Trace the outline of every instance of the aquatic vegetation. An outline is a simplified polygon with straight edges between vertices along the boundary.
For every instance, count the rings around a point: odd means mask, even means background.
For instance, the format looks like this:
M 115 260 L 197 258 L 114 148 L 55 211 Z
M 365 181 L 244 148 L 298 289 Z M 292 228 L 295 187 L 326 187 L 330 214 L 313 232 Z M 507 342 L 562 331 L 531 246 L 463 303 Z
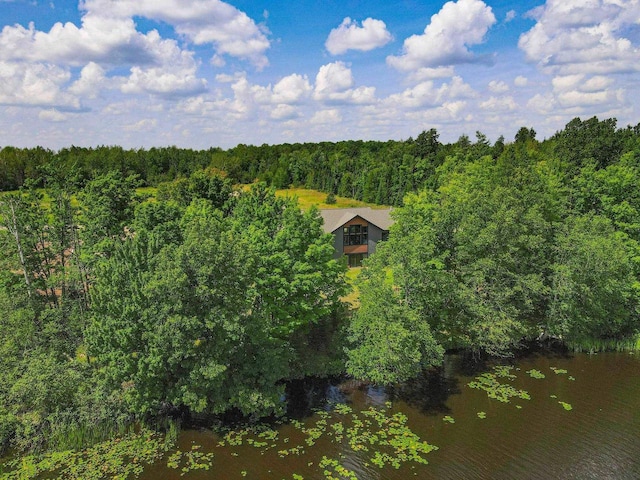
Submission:
M 355 473 L 341 465 L 339 461 L 334 459 L 330 459 L 325 456 L 324 455 L 319 465 L 323 470 L 323 474 L 327 480 L 357 480 L 357 477 Z
M 572 410 L 572 405 L 566 402 L 561 401 L 557 402 L 566 410 L 568 411 Z
M 477 412 L 477 417 L 480 419 L 485 419 L 487 416 L 486 412 Z
M 352 413 L 353 411 L 351 407 L 345 404 L 338 404 L 334 407 L 334 411 L 336 414 L 343 415 L 347 415 Z
M 441 419 L 445 422 L 453 424 L 454 422 L 455 424 L 455 419 L 452 417 L 448 415 L 447 415 Z
M 554 373 L 558 375 L 562 374 L 566 374 L 569 372 L 565 369 L 561 369 L 556 367 L 550 367 L 551 370 L 555 372 Z
M 506 365 L 494 367 L 493 373 L 489 372 L 477 376 L 474 381 L 467 384 L 470 388 L 483 390 L 487 393 L 488 397 L 504 403 L 509 403 L 511 398 L 519 398 L 525 400 L 530 400 L 530 396 L 528 392 L 514 388 L 513 386 L 506 383 L 501 383 L 497 378 L 505 378 L 509 380 L 513 380 L 517 377 L 509 372 L 514 368 Z
M 229 445 L 230 446 L 239 446 L 243 444 L 244 437 L 246 437 L 250 432 L 250 428 L 245 428 L 243 429 L 233 430 L 229 431 L 224 435 L 223 439 L 218 444 L 221 446 Z
M 0 467 L 3 472 L 2 480 L 25 480 L 54 477 L 69 480 L 99 480 L 105 478 L 130 479 L 136 478 L 142 473 L 145 466 L 153 463 L 161 458 L 171 446 L 161 435 L 143 427 L 139 433 L 131 433 L 115 439 L 97 444 L 90 448 L 80 451 L 71 450 L 60 452 L 53 452 L 42 455 L 27 455 L 8 462 Z
M 568 342 L 568 346 L 574 353 L 582 353 L 595 354 L 609 351 L 622 352 L 627 352 L 631 353 L 640 350 L 640 336 L 617 339 L 581 339 Z
M 303 443 L 286 448 L 282 447 L 289 442 L 289 438 L 280 439 L 272 433 L 256 433 L 247 428 L 234 433 L 228 432 L 219 445 L 239 446 L 246 445 L 267 450 L 278 447 L 277 455 L 282 458 L 292 455 L 312 455 L 314 445 L 322 438 L 330 439 L 334 443 L 347 443 L 351 451 L 364 453 L 367 463 L 381 468 L 392 467 L 397 469 L 407 462 L 427 464 L 425 455 L 438 448 L 420 439 L 407 425 L 408 419 L 404 414 L 397 412 L 392 414 L 386 409 L 370 408 L 355 414 L 349 406 L 339 404 L 332 413 L 321 411 L 316 412 L 317 419 L 314 423 L 291 422 L 294 428 L 305 435 Z M 350 479 L 352 472 L 343 466 L 339 460 L 324 457 L 317 463 L 327 479 Z M 269 445 L 257 440 L 261 436 L 271 438 L 274 443 Z M 317 462 L 309 461 L 308 466 L 312 466 Z
M 540 371 L 535 369 L 532 369 L 526 372 L 531 378 L 538 379 L 542 379 L 546 378 L 546 375 Z
M 214 453 L 204 453 L 199 451 L 201 446 L 197 445 L 193 445 L 191 451 L 185 452 L 177 451 L 170 455 L 167 461 L 167 467 L 169 468 L 181 470 L 181 476 L 183 476 L 187 473 L 197 470 L 209 470 L 212 465 Z
M 513 379 L 517 378 L 516 375 L 512 374 L 511 371 L 515 368 L 512 366 L 503 365 L 499 365 L 494 367 L 494 373 L 496 377 L 501 378 Z

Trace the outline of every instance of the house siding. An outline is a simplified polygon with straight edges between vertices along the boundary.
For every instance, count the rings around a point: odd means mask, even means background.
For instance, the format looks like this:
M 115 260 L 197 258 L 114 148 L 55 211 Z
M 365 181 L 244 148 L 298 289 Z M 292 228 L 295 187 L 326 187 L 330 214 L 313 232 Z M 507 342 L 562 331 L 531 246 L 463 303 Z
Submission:
M 369 208 L 357 208 L 353 215 L 350 215 L 351 209 L 339 210 L 326 210 L 322 211 L 326 232 L 331 232 L 334 238 L 334 258 L 339 259 L 351 254 L 362 254 L 366 256 L 373 254 L 376 250 L 377 242 L 382 240 L 384 233 L 389 231 L 378 226 L 370 220 L 364 218 L 370 216 L 384 227 L 389 227 L 392 222 L 389 218 L 389 210 L 385 212 L 373 211 Z M 352 245 L 344 246 L 344 238 L 343 229 L 352 225 L 360 225 L 368 227 L 368 234 L 367 243 L 363 245 Z
M 343 252 L 344 247 L 343 242 L 344 244 L 343 235 L 343 227 L 341 226 L 333 232 L 334 240 L 334 253 L 333 258 L 338 259 L 342 257 L 344 253 Z
M 347 254 L 352 253 L 366 253 L 370 255 L 376 252 L 376 243 L 382 240 L 383 230 L 372 224 L 367 222 L 359 218 L 350 221 L 341 226 L 333 232 L 334 240 L 334 258 L 338 259 Z M 344 246 L 344 242 L 343 227 L 352 225 L 364 225 L 368 226 L 368 241 L 366 245 L 362 245 Z
M 370 225 L 368 231 L 368 253 L 371 254 L 376 252 L 376 243 L 382 240 L 382 235 L 383 231 L 375 225 Z

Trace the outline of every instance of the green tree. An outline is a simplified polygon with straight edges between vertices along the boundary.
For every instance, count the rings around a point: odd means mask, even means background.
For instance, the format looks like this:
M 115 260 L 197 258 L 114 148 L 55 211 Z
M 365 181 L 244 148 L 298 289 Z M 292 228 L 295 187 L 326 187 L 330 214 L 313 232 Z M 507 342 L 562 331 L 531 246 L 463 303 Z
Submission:
M 607 218 L 589 214 L 570 218 L 558 233 L 556 245 L 556 261 L 553 266 L 552 285 L 552 299 L 549 309 L 549 332 L 571 342 L 588 339 L 616 339 L 629 338 L 640 332 L 640 284 L 638 280 L 638 243 L 628 238 L 624 233 L 615 231 L 611 222 Z
M 416 376 L 422 369 L 441 364 L 444 350 L 433 337 L 428 322 L 421 318 L 393 286 L 387 277 L 387 270 L 378 262 L 373 261 L 363 274 L 364 280 L 359 284 L 361 305 L 354 315 L 349 326 L 349 338 L 351 345 L 347 350 L 348 359 L 346 363 L 347 372 L 357 379 L 386 385 L 405 381 Z
M 230 409 L 238 409 L 245 414 L 261 415 L 282 411 L 283 380 L 311 373 L 319 373 L 316 359 L 306 360 L 310 352 L 322 350 L 321 346 L 312 346 L 306 341 L 318 326 L 331 326 L 342 290 L 344 266 L 333 261 L 331 237 L 323 234 L 317 211 L 302 213 L 294 202 L 276 198 L 273 192 L 259 187 L 240 197 L 232 213 L 225 217 L 205 199 L 195 199 L 181 218 L 182 240 L 157 247 L 158 234 L 139 225 L 136 235 L 123 241 L 113 255 L 98 266 L 96 284 L 92 291 L 94 318 L 87 334 L 90 353 L 112 388 L 138 413 L 156 413 L 172 407 L 187 407 L 195 412 L 221 413 Z
M 86 264 L 93 265 L 97 259 L 110 254 L 115 241 L 121 239 L 125 234 L 125 228 L 129 223 L 132 217 L 135 205 L 135 189 L 138 184 L 137 176 L 122 177 L 120 173 L 114 171 L 110 171 L 91 180 L 78 195 L 80 204 L 82 229 L 81 236 L 85 250 L 86 256 L 84 260 Z

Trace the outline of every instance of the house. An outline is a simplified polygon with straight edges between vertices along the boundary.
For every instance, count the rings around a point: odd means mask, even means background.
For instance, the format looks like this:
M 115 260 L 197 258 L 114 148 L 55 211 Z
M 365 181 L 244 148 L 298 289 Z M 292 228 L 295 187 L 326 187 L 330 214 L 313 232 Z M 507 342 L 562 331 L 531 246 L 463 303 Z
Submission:
M 324 232 L 334 234 L 335 258 L 346 256 L 350 267 L 360 267 L 363 259 L 375 252 L 377 242 L 387 239 L 390 227 L 393 222 L 390 215 L 391 209 L 374 209 L 368 207 L 364 208 L 332 209 L 319 210 L 324 222 Z

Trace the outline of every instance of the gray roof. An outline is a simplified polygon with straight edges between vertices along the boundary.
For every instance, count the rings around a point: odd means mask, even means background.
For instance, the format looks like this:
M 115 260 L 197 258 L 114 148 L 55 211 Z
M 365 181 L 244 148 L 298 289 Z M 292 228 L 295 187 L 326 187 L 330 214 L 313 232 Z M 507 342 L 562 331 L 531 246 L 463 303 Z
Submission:
M 369 207 L 363 207 L 361 208 L 333 209 L 324 209 L 319 210 L 324 222 L 324 231 L 328 233 L 333 232 L 351 220 L 356 217 L 361 217 L 369 223 L 373 224 L 383 230 L 388 230 L 394 222 L 390 216 L 391 208 L 381 209 L 373 209 Z

